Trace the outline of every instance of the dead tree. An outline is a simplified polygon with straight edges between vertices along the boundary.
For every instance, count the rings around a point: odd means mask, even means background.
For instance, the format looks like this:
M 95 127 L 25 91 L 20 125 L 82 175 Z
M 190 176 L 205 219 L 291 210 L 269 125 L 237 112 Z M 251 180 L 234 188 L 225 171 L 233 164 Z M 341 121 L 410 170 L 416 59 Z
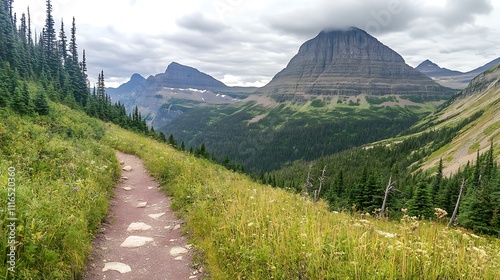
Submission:
M 395 187 L 395 182 L 392 182 L 392 175 L 391 175 L 388 183 L 386 187 L 385 192 L 384 198 L 382 206 L 380 210 L 380 217 L 383 217 L 385 213 L 386 205 L 388 197 L 388 195 Z
M 451 218 L 447 226 L 449 227 L 455 224 L 456 220 L 456 216 L 457 216 L 460 203 L 460 202 L 464 187 L 465 187 L 465 179 L 462 179 L 462 181 L 459 193 L 455 207 Z
M 322 187 L 323 181 L 324 181 L 326 177 L 325 174 L 326 170 L 326 166 L 324 166 L 321 176 L 318 178 L 319 184 L 319 188 L 316 190 L 314 190 L 314 203 L 317 203 L 319 200 L 320 195 Z
M 306 182 L 304 185 L 304 190 L 302 191 L 306 194 L 304 195 L 309 195 L 309 192 L 313 185 L 311 182 L 311 174 L 312 164 L 310 164 L 309 167 L 308 173 L 307 177 Z

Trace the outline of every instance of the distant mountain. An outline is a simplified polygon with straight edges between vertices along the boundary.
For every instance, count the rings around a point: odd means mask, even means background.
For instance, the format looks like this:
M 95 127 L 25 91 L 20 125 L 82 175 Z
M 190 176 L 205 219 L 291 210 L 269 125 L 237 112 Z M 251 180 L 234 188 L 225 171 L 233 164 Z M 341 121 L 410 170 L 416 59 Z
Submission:
M 192 67 L 187 66 L 174 62 L 172 62 L 167 68 L 165 72 L 154 76 L 150 76 L 147 80 L 149 87 L 153 86 L 157 86 L 173 88 L 191 88 L 199 90 L 210 90 L 212 91 L 223 90 L 228 87 L 224 84 L 211 76 L 200 71 Z
M 383 44 L 363 30 L 353 27 L 348 29 L 338 30 L 322 31 L 314 38 L 304 43 L 296 54 L 282 71 L 275 75 L 272 81 L 259 91 L 268 94 L 308 94 L 353 96 L 362 94 L 375 95 L 397 95 L 442 96 L 451 96 L 453 91 L 438 84 L 413 68 L 407 65 L 402 57 L 397 53 Z
M 442 68 L 440 67 L 436 64 L 429 60 L 425 60 L 416 67 L 415 69 L 428 76 L 432 78 L 434 77 L 443 76 L 463 75 L 464 73 L 463 72 L 451 70 L 446 68 Z
M 436 64 L 429 60 L 426 60 L 417 66 L 416 69 L 422 73 L 433 79 L 437 82 L 444 86 L 457 89 L 464 89 L 469 83 L 473 78 L 500 63 L 500 57 L 482 66 L 470 71 L 463 73 L 465 72 L 456 71 L 444 68 L 442 68 Z
M 134 92 L 140 91 L 144 89 L 146 85 L 146 79 L 139 74 L 135 73 L 131 77 L 129 81 L 121 85 L 117 88 L 108 88 L 106 89 L 107 93 L 111 96 L 113 100 L 117 100 L 120 99 L 121 95 L 126 94 L 130 94 Z

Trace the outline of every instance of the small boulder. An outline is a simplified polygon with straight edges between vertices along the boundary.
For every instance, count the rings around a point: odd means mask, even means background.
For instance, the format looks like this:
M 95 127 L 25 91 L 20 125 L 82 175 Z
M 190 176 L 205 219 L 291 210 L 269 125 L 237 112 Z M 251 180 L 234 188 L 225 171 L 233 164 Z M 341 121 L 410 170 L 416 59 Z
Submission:
M 101 270 L 104 272 L 110 270 L 118 271 L 119 272 L 123 274 L 126 273 L 130 272 L 131 270 L 130 266 L 127 265 L 119 262 L 107 262 L 109 263 L 105 263 L 105 265 L 103 269 Z
M 121 169 L 124 171 L 129 172 L 133 170 L 134 169 L 130 166 L 129 165 L 125 166 Z

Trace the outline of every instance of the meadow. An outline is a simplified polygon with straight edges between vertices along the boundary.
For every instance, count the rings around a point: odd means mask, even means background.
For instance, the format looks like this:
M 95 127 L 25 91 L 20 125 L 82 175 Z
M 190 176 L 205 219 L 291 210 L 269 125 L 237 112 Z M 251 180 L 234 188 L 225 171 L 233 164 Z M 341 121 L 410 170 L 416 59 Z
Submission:
M 247 176 L 233 172 L 211 162 L 177 150 L 168 145 L 96 120 L 57 104 L 52 104 L 50 116 L 20 117 L 4 110 L 0 111 L 3 121 L 0 125 L 0 184 L 0 195 L 6 202 L 8 197 L 9 167 L 16 169 L 16 274 L 8 273 L 9 213 L 7 203 L 2 204 L 1 235 L 2 239 L 0 279 L 81 279 L 91 248 L 91 242 L 108 210 L 109 199 L 121 171 L 113 153 L 117 150 L 141 156 L 149 170 L 162 184 L 163 191 L 173 197 L 173 207 L 186 222 L 184 230 L 197 252 L 196 261 L 206 268 L 211 279 L 500 279 L 500 239 L 476 235 L 463 229 L 445 227 L 447 217 L 425 222 L 405 215 L 400 221 L 379 220 L 367 215 L 332 212 L 324 201 L 314 204 L 309 197 L 257 183 Z
M 85 269 L 87 256 L 92 251 L 91 242 L 102 220 L 107 215 L 109 199 L 116 181 L 120 173 L 119 165 L 112 149 L 98 141 L 104 136 L 104 123 L 58 104 L 52 104 L 50 116 L 40 117 L 20 117 L 4 109 L 0 110 L 0 187 L 1 206 L 0 233 L 1 238 L 0 259 L 0 279 L 77 279 Z M 9 238 L 10 230 L 9 210 L 13 210 L 15 217 L 16 254 L 15 258 L 14 273 L 8 271 L 12 266 L 8 263 L 10 250 Z M 7 189 L 10 170 L 15 170 L 15 191 Z M 15 208 L 9 209 L 8 202 L 11 193 L 15 193 Z
M 162 144 L 110 126 L 103 140 L 107 145 L 142 158 L 150 172 L 163 183 L 163 190 L 174 198 L 173 206 L 186 221 L 185 230 L 199 254 L 199 258 L 213 279 L 500 279 L 500 239 L 476 235 L 463 229 L 446 227 L 447 218 L 424 221 L 405 215 L 400 221 L 388 221 L 357 214 L 330 212 L 325 202 L 314 203 L 308 198 L 281 189 L 277 189 L 254 182 L 246 176 L 229 171 L 206 160 L 197 158 Z

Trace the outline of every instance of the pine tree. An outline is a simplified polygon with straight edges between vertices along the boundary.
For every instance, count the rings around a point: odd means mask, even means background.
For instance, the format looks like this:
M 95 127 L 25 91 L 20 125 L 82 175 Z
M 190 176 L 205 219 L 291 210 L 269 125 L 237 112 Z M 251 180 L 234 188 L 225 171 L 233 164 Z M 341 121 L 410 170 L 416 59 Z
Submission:
M 32 101 L 30 97 L 29 91 L 26 83 L 23 83 L 22 87 L 17 87 L 11 104 L 11 108 L 17 112 L 23 115 L 28 115 L 32 113 L 33 111 L 33 106 Z
M 46 0 L 46 21 L 44 29 L 43 38 L 44 49 L 49 69 L 52 76 L 56 76 L 56 73 L 60 65 L 57 53 L 56 33 L 55 28 L 55 23 L 52 14 L 52 7 L 51 0 Z
M 36 95 L 34 101 L 34 111 L 40 115 L 48 115 L 50 111 L 49 103 L 48 102 L 47 98 L 42 90 L 39 90 Z
M 432 205 L 430 199 L 427 184 L 422 180 L 418 182 L 413 198 L 410 202 L 409 209 L 409 215 L 416 216 L 422 218 L 429 218 L 433 216 Z
M 71 57 L 71 59 L 74 65 L 78 65 L 78 55 L 76 39 L 76 21 L 74 16 L 73 18 L 71 32 L 71 36 L 69 45 L 69 49 Z
M 65 64 L 67 61 L 67 38 L 65 34 L 64 25 L 64 23 L 62 19 L 61 20 L 61 26 L 59 36 L 59 43 L 60 53 L 62 57 L 62 60 Z

